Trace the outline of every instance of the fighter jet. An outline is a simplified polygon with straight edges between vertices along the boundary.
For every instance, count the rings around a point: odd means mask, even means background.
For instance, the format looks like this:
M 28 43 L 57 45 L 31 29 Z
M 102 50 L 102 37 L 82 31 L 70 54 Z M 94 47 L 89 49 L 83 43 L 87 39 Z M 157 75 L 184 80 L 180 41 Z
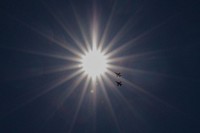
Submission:
M 122 86 L 122 85 L 121 81 L 115 81 L 117 85 L 118 86 Z
M 120 72 L 113 72 L 115 73 L 117 77 L 121 77 L 122 76 Z

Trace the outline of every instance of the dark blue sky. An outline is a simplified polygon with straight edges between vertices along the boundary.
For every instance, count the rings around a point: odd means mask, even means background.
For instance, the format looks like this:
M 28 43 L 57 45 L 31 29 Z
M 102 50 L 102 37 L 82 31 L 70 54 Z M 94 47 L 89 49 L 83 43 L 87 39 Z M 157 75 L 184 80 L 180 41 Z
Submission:
M 200 97 L 200 51 L 200 14 L 199 2 L 188 0 L 150 0 L 152 1 L 144 0 L 76 0 L 72 1 L 62 0 L 45 0 L 41 1 L 37 0 L 8 0 L 1 1 L 0 10 L 1 17 L 0 26 L 0 133 L 68 133 L 73 124 L 72 132 L 73 133 L 169 133 L 200 133 L 200 109 L 199 105 Z M 65 25 L 70 32 L 82 41 L 83 38 L 78 27 L 77 22 L 73 13 L 74 8 L 78 13 L 82 27 L 87 31 L 86 36 L 90 36 L 90 28 L 94 6 L 96 7 L 100 26 L 100 35 L 102 36 L 113 7 L 114 7 L 113 16 L 107 38 L 107 42 L 114 37 L 121 27 L 127 24 L 127 28 L 120 38 L 118 43 L 114 44 L 111 50 L 123 46 L 125 42 L 135 39 L 134 43 L 129 45 L 126 49 L 117 53 L 118 57 L 129 55 L 140 55 L 133 58 L 123 59 L 115 64 L 131 69 L 131 71 L 120 69 L 124 78 L 133 84 L 143 88 L 144 92 L 131 85 L 124 83 L 122 87 L 116 88 L 125 98 L 126 102 L 106 84 L 106 88 L 115 116 L 110 109 L 105 97 L 101 91 L 98 92 L 95 107 L 91 106 L 94 102 L 91 92 L 86 92 L 75 122 L 73 123 L 73 119 L 81 96 L 81 88 L 85 83 L 84 79 L 70 96 L 64 100 L 63 99 L 70 91 L 77 79 L 78 78 L 71 79 L 58 86 L 55 85 L 63 79 L 75 72 L 74 70 L 51 73 L 46 72 L 60 66 L 68 66 L 73 62 L 42 55 L 45 53 L 69 57 L 73 55 L 44 36 L 46 35 L 57 40 L 64 40 L 71 43 L 70 45 L 76 49 L 78 48 L 62 26 L 58 19 Z M 101 89 L 98 84 L 96 88 Z M 110 77 L 113 82 L 114 78 Z

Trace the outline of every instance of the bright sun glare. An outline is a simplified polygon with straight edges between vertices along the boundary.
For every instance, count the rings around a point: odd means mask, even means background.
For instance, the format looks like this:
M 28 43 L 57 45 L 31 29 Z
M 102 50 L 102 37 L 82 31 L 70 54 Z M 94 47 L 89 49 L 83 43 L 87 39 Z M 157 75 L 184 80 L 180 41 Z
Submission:
M 107 59 L 105 55 L 101 52 L 98 50 L 94 49 L 90 51 L 84 55 L 82 57 L 81 65 L 83 70 L 86 74 L 92 78 L 95 78 L 103 74 L 107 71 Z

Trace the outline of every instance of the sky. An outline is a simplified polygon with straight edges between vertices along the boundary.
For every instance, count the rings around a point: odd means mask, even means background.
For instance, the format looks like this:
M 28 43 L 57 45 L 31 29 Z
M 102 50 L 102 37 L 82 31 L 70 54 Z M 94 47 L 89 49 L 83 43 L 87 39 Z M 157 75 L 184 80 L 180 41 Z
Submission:
M 0 25 L 0 133 L 7 133 L 116 133 L 196 133 L 200 132 L 200 109 L 199 105 L 200 73 L 200 37 L 200 18 L 199 14 L 200 10 L 198 1 L 185 0 L 150 0 L 75 0 L 71 1 L 65 0 L 19 0 L 6 0 L 1 2 L 0 9 L 1 18 Z M 122 75 L 121 79 L 123 84 L 120 88 L 116 86 L 115 81 L 120 79 L 114 75 L 110 74 L 101 77 L 102 82 L 94 81 L 80 74 L 76 59 L 83 53 L 87 46 L 87 42 L 92 48 L 92 43 L 96 36 L 98 45 L 107 50 L 106 54 L 111 55 L 110 59 L 112 64 L 110 71 L 119 71 Z M 104 43 L 100 43 L 102 39 Z M 95 92 L 91 91 L 95 88 Z

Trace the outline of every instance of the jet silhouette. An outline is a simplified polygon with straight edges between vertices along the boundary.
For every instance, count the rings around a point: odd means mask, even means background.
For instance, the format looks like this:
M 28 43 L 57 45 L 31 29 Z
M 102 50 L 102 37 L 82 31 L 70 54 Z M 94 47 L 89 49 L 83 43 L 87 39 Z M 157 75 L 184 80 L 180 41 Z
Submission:
M 122 76 L 120 72 L 113 72 L 115 73 L 117 77 L 121 77 Z
M 117 85 L 118 86 L 122 86 L 122 85 L 121 81 L 115 81 Z

